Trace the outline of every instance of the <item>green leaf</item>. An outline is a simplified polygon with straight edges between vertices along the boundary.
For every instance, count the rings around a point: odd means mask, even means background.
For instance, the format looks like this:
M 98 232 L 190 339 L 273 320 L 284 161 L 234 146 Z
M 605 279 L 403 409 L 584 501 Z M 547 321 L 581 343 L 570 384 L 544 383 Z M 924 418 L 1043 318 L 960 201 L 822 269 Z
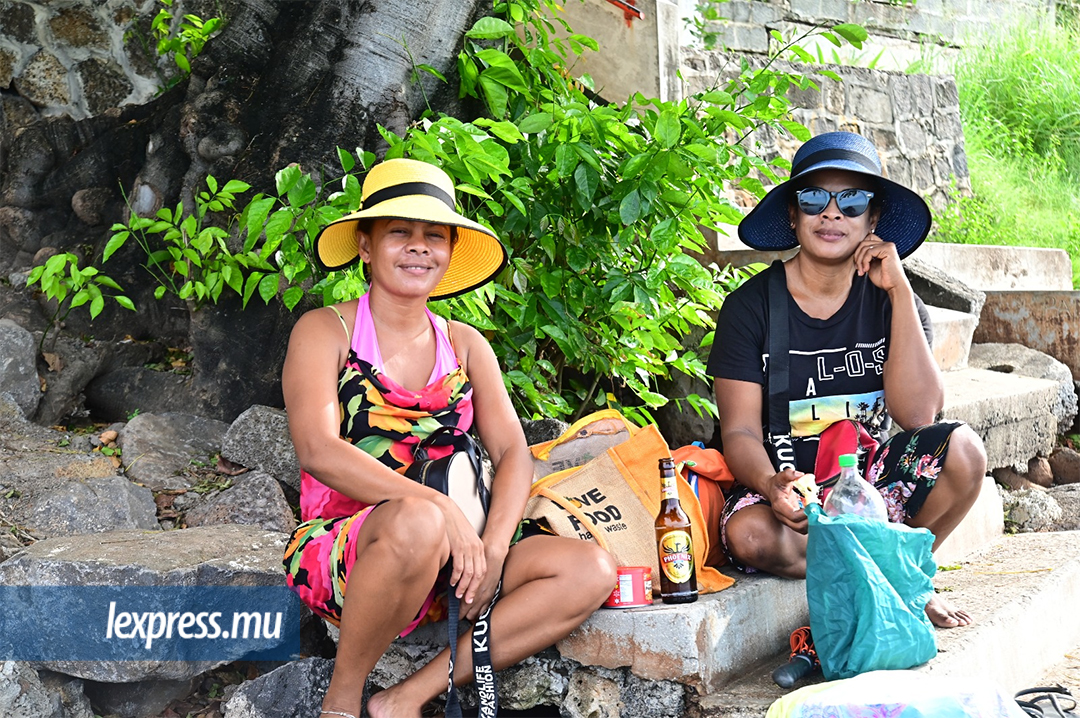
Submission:
M 425 72 L 437 78 L 445 84 L 447 81 L 446 77 L 434 67 L 428 64 L 416 64 L 416 70 Z
M 206 176 L 206 183 L 211 193 L 217 193 L 218 189 L 218 184 L 216 179 L 211 175 Z
M 640 218 L 641 208 L 641 199 L 638 190 L 634 189 L 624 197 L 620 203 L 619 210 L 620 219 L 624 225 L 630 226 Z
M 350 152 L 342 148 L 338 147 L 337 150 L 338 157 L 343 171 L 347 173 L 353 169 L 355 165 L 355 158 Z
M 824 69 L 819 69 L 816 71 L 823 76 L 827 78 L 831 79 L 839 83 L 843 83 L 843 78 L 838 74 L 832 70 Z
M 780 123 L 793 137 L 801 142 L 804 142 L 810 139 L 811 135 L 810 131 L 800 123 L 793 121 L 785 120 L 781 120 Z
M 104 297 L 99 293 L 91 299 L 90 308 L 90 314 L 92 319 L 97 317 L 100 314 L 104 307 Z
M 70 308 L 73 309 L 83 305 L 90 301 L 91 295 L 87 289 L 82 289 L 75 293 L 71 299 Z
M 557 175 L 561 178 L 571 175 L 578 163 L 579 158 L 571 145 L 559 145 L 556 149 L 555 157 L 556 161 L 556 169 Z
M 258 289 L 261 297 L 265 303 L 269 304 L 270 300 L 277 294 L 278 289 L 279 277 L 278 273 L 266 274 L 260 281 Z
M 485 77 L 506 87 L 521 92 L 527 92 L 527 86 L 514 60 L 502 51 L 493 48 L 489 48 L 480 51 L 475 55 L 489 66 L 480 73 L 481 81 Z
M 301 170 L 298 165 L 292 164 L 278 171 L 275 176 L 277 195 L 283 196 L 294 186 L 301 176 Z
M 583 210 L 587 210 L 591 207 L 593 199 L 599 184 L 599 174 L 587 164 L 580 164 L 574 172 L 575 190 L 576 199 Z
M 508 99 L 506 89 L 503 85 L 490 77 L 482 75 L 479 79 L 479 83 L 484 93 L 485 99 L 491 111 L 495 116 L 500 117 L 505 116 L 506 112 Z
M 136 308 L 132 300 L 126 296 L 120 295 L 114 297 L 115 301 L 123 307 L 132 311 L 136 311 Z M 160 289 L 164 289 L 164 287 L 159 287 Z
M 842 42 L 837 36 L 830 32 L 823 31 L 819 34 L 823 37 L 837 47 L 842 47 Z
M 283 294 L 282 300 L 286 307 L 291 311 L 303 297 L 304 292 L 302 288 L 295 286 L 291 286 Z
M 493 17 L 484 17 L 475 23 L 471 29 L 466 32 L 466 37 L 477 39 L 496 39 L 509 36 L 513 34 L 514 30 L 513 26 L 501 19 Z
M 123 246 L 131 233 L 127 231 L 122 231 L 115 234 L 110 238 L 103 252 L 102 259 L 103 262 L 107 261 L 113 254 Z
M 538 113 L 533 113 L 526 116 L 518 122 L 518 128 L 524 134 L 531 134 L 538 133 L 547 129 L 551 126 L 553 120 L 551 113 L 542 112 Z
M 648 153 L 643 153 L 634 156 L 625 162 L 620 172 L 624 178 L 631 179 L 636 178 L 641 170 L 653 156 Z
M 677 115 L 673 110 L 666 109 L 660 114 L 655 127 L 655 136 L 661 147 L 665 149 L 669 149 L 677 143 L 681 134 L 681 127 L 679 119 Z
M 287 197 L 289 204 L 294 207 L 300 207 L 313 201 L 316 197 L 317 193 L 317 189 L 314 183 L 310 177 L 306 175 L 302 175 L 288 192 Z
M 850 23 L 842 23 L 832 27 L 833 32 L 837 33 L 855 47 L 861 49 L 861 44 L 868 39 L 868 33 L 866 29 L 859 25 Z
M 93 280 L 98 284 L 118 291 L 122 291 L 122 288 L 111 278 L 105 275 L 99 275 Z
M 493 121 L 486 118 L 480 118 L 474 122 L 479 126 L 485 126 L 498 138 L 509 144 L 515 144 L 525 138 L 515 123 L 505 121 Z
M 164 285 L 159 285 L 154 292 L 154 296 L 156 300 L 161 300 L 163 297 L 167 289 Z

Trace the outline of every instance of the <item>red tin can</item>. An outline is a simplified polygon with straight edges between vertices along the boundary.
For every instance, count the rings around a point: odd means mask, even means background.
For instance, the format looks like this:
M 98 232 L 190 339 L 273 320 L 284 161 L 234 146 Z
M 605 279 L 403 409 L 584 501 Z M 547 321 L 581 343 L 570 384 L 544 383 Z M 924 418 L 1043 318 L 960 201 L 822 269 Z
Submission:
M 603 606 L 613 608 L 626 608 L 652 605 L 652 588 L 651 567 L 631 566 L 633 567 L 618 567 L 617 572 L 617 585 Z

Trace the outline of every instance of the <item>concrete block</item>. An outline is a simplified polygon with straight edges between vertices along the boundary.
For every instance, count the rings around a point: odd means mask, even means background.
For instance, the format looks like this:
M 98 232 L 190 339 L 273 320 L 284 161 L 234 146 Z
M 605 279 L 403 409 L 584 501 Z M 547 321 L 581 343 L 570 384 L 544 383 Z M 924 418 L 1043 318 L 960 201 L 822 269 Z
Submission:
M 1049 409 L 1054 415 L 1058 423 L 1058 434 L 1067 433 L 1077 416 L 1077 396 L 1071 372 L 1067 366 L 1047 354 L 1019 344 L 977 344 L 971 347 L 969 358 L 970 365 L 976 368 L 989 369 L 1004 373 L 1049 380 L 1057 382 L 1059 387 L 1057 399 Z
M 1056 434 L 1057 421 L 1050 409 L 1057 401 L 1059 386 L 1057 382 L 977 369 L 968 368 L 944 373 L 945 395 L 944 418 L 965 421 L 982 437 L 988 457 L 988 469 L 1012 466 L 1020 472 L 1026 472 L 1029 459 L 1037 455 L 1050 455 Z
M 925 243 L 914 253 L 903 261 L 904 269 L 915 292 L 926 304 L 971 314 L 978 317 L 985 302 L 985 294 L 981 291 L 973 288 L 942 269 L 937 264 L 923 260 L 924 249 L 930 245 Z
M 978 320 L 976 315 L 933 306 L 926 306 L 932 322 L 934 340 L 932 349 L 935 360 L 942 371 L 961 369 L 967 366 L 972 337 Z
M 929 242 L 921 246 L 913 256 L 935 266 L 971 287 L 985 291 L 1032 290 L 1043 292 L 1049 290 L 1072 290 L 1072 266 L 1067 251 L 1059 249 L 981 245 L 966 245 Z
M 1048 354 L 1069 367 L 1075 380 L 1080 380 L 1080 292 L 1064 291 L 987 291 L 987 299 L 980 316 L 980 322 L 973 340 L 980 343 L 1017 343 Z
M 971 509 L 954 531 L 945 539 L 934 553 L 935 562 L 939 565 L 950 565 L 958 562 L 975 552 L 986 547 L 1002 537 L 1004 529 L 1004 517 L 1001 497 L 991 476 L 985 476 L 979 496 Z
M 790 632 L 808 621 L 804 582 L 760 575 L 739 575 L 735 586 L 715 594 L 701 597 L 696 603 L 678 606 L 657 605 L 635 609 L 598 611 L 568 637 L 556 644 L 561 656 L 584 664 L 612 669 L 626 667 L 635 675 L 646 680 L 672 680 L 695 687 L 699 694 L 716 691 L 741 675 L 745 668 L 772 654 L 787 644 Z
M 992 546 L 969 557 L 961 570 L 939 573 L 935 580 L 937 589 L 948 588 L 948 600 L 972 613 L 976 623 L 964 628 L 937 631 L 939 656 L 918 670 L 935 675 L 959 678 L 980 678 L 1000 686 L 1009 693 L 1037 684 L 1044 671 L 1055 663 L 1060 656 L 1080 645 L 1080 613 L 1066 607 L 1080 605 L 1080 532 L 1051 532 L 1006 536 Z

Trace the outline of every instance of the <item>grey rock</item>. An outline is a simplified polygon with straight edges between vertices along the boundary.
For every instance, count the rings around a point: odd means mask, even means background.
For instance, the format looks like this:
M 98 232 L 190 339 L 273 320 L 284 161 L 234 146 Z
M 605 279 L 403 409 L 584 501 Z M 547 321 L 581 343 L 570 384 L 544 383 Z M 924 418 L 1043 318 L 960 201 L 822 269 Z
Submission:
M 98 115 L 111 108 L 118 107 L 134 88 L 122 69 L 115 61 L 98 58 L 92 58 L 81 63 L 75 68 L 82 82 L 84 99 L 91 115 Z
M 96 416 L 106 420 L 122 420 L 136 411 L 157 414 L 175 412 L 188 413 L 196 407 L 190 395 L 190 377 L 169 372 L 162 372 L 139 366 L 127 366 L 107 371 L 94 379 L 85 387 L 86 405 Z
M 15 78 L 14 84 L 19 93 L 38 106 L 66 105 L 71 102 L 70 89 L 67 82 L 67 71 L 59 59 L 43 48 L 31 58 L 19 77 Z
M 59 434 L 52 430 L 37 426 L 27 420 L 15 398 L 10 392 L 0 392 L 0 447 L 12 451 L 17 451 L 33 442 L 38 442 L 58 438 Z
M 114 197 L 114 192 L 108 187 L 92 187 L 79 190 L 72 197 L 71 203 L 73 211 L 80 221 L 90 226 L 101 225 L 105 220 L 107 210 Z
M 568 429 L 570 425 L 557 419 L 549 418 L 535 420 L 521 420 L 523 430 L 528 445 L 533 445 L 556 439 Z
M 153 493 L 147 488 L 138 486 L 120 475 L 82 481 L 67 481 L 61 486 L 37 497 L 27 521 L 27 527 L 37 535 L 53 537 L 95 533 L 120 529 L 158 530 Z
M 970 287 L 930 264 L 914 257 L 908 257 L 903 262 L 903 266 L 914 291 L 927 305 L 942 307 L 979 316 L 985 300 L 985 292 Z
M 144 414 L 132 418 L 120 433 L 118 442 L 122 450 L 124 464 L 129 477 L 155 489 L 170 488 L 186 488 L 191 485 L 190 478 L 178 475 L 195 460 L 205 462 L 220 451 L 222 440 L 229 427 L 222 422 L 181 413 Z
M 334 664 L 332 660 L 320 658 L 309 658 L 290 663 L 248 682 L 241 684 L 224 707 L 224 718 L 307 718 L 316 714 L 329 683 Z
M 619 706 L 620 690 L 618 681 L 601 674 L 596 670 L 584 667 L 575 671 L 570 679 L 566 698 L 562 706 L 564 715 L 570 718 L 619 718 L 620 714 Z
M 260 472 L 252 472 L 235 477 L 233 486 L 213 496 L 186 512 L 185 521 L 189 527 L 229 524 L 237 524 L 258 526 L 267 530 L 289 533 L 296 527 L 296 520 L 279 484 L 271 475 Z
M 1048 492 L 1061 508 L 1062 512 L 1061 518 L 1054 525 L 1051 530 L 1060 531 L 1075 531 L 1080 530 L 1080 483 L 1060 486 L 1053 486 Z
M 95 714 L 92 708 L 90 700 L 84 692 L 84 682 L 80 679 L 46 670 L 38 671 L 39 678 L 43 686 L 52 693 L 59 696 L 63 711 L 64 718 L 95 718 Z
M 1050 456 L 1049 461 L 1055 483 L 1060 485 L 1080 483 L 1080 453 L 1070 448 L 1064 447 L 1058 447 Z
M 282 581 L 281 557 L 288 537 L 284 534 L 243 526 L 231 525 L 162 532 L 128 530 L 73 537 L 53 538 L 37 542 L 0 564 L 0 585 L 213 586 L 280 586 Z M 225 661 L 49 661 L 41 664 L 45 668 L 81 678 L 109 683 L 125 683 L 146 680 L 187 680 Z
M 0 393 L 6 392 L 11 394 L 25 417 L 31 417 L 37 409 L 41 396 L 41 388 L 36 369 L 37 346 L 31 334 L 14 322 L 6 319 L 0 319 Z
M 985 343 L 971 345 L 968 364 L 972 368 L 980 368 L 1055 381 L 1060 385 L 1057 403 L 1050 409 L 1058 422 L 1058 433 L 1063 433 L 1071 427 L 1076 418 L 1078 404 L 1077 395 L 1070 368 L 1050 355 L 1044 353 L 1017 343 Z
M 279 481 L 298 490 L 300 485 L 300 469 L 289 432 L 287 415 L 283 410 L 261 405 L 254 405 L 239 415 L 229 427 L 221 446 L 222 457 L 240 465 L 268 473 Z
M 11 661 L 5 661 L 0 664 L 0 715 L 13 718 L 65 718 L 65 714 L 60 696 L 49 691 L 42 683 L 36 671 L 28 663 Z
M 665 718 L 669 716 L 679 716 L 687 714 L 687 691 L 684 685 L 671 681 L 651 681 L 642 679 L 627 671 L 623 674 L 625 681 L 622 688 L 621 703 L 623 716 L 639 718 Z
M 105 683 L 93 681 L 86 682 L 84 690 L 98 711 L 106 715 L 131 716 L 138 718 L 161 715 L 166 707 L 174 701 L 190 695 L 195 687 L 195 677 L 184 680 L 152 680 L 127 683 Z
M 1033 488 L 1034 484 L 1028 480 L 1027 476 L 1016 471 L 1010 467 L 994 468 L 991 473 L 996 482 L 1007 489 L 1014 491 Z
M 1063 517 L 1062 509 L 1055 499 L 1045 489 L 1039 488 L 1022 489 L 1017 491 L 1009 491 L 999 487 L 999 492 L 1002 496 L 1006 525 L 1020 532 L 1050 531 Z

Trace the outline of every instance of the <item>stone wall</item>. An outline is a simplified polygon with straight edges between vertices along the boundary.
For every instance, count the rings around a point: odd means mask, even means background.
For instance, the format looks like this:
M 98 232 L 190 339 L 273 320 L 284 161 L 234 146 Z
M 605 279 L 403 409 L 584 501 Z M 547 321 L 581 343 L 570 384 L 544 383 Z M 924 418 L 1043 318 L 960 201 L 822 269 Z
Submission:
M 124 104 L 141 104 L 152 98 L 164 84 L 165 77 L 177 71 L 170 60 L 158 59 L 150 31 L 151 20 L 163 6 L 156 0 L 89 0 L 49 3 L 0 0 L 0 95 L 3 99 L 2 123 L 10 132 L 41 117 L 63 115 L 81 120 Z M 179 0 L 172 5 L 175 22 L 186 12 L 209 18 L 220 12 L 213 1 Z
M 782 62 L 779 67 L 792 72 L 808 73 L 817 87 L 805 90 L 792 89 L 788 96 L 793 104 L 792 116 L 815 134 L 836 130 L 853 131 L 870 138 L 880 153 L 887 176 L 925 196 L 935 210 L 943 208 L 951 183 L 962 189 L 970 189 L 956 84 L 952 76 L 908 75 L 903 73 L 844 66 L 827 66 L 843 79 L 840 83 L 812 72 L 813 68 L 806 66 L 784 66 Z M 738 58 L 720 52 L 688 51 L 684 52 L 682 73 L 687 94 L 705 90 L 738 70 Z M 780 154 L 790 159 L 801 142 L 766 128 L 753 133 L 754 151 L 767 159 Z
M 861 24 L 870 32 L 869 46 L 858 52 L 845 51 L 849 60 L 861 56 L 865 62 L 881 54 L 886 64 L 879 57 L 878 67 L 902 68 L 924 55 L 922 44 L 954 47 L 983 41 L 997 28 L 1022 18 L 1045 18 L 1052 22 L 1055 14 L 1055 0 L 918 0 L 910 4 L 880 0 L 730 0 L 721 6 L 721 13 L 728 20 L 712 27 L 719 35 L 719 45 L 735 52 L 762 54 L 770 52 L 770 31 L 776 29 L 786 34 L 801 33 L 821 23 L 829 25 L 845 22 Z M 820 45 L 827 58 L 832 57 L 833 47 L 826 43 Z

